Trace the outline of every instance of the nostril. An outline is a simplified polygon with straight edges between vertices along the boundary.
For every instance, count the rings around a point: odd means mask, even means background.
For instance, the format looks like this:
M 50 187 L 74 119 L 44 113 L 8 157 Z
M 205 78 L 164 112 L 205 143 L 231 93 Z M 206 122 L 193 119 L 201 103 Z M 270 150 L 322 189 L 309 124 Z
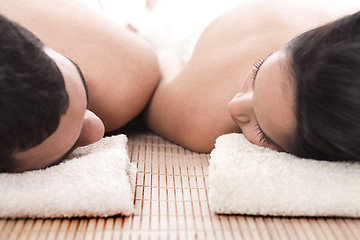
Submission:
M 247 116 L 244 115 L 237 117 L 238 121 L 242 123 L 246 123 L 250 122 L 250 118 Z

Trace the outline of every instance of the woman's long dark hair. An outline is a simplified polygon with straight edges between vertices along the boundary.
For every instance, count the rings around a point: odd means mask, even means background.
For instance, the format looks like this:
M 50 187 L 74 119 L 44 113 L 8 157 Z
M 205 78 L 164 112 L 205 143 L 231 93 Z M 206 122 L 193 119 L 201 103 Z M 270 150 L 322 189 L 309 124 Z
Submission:
M 290 152 L 301 157 L 328 160 L 360 160 L 360 12 L 358 12 L 304 33 L 290 42 L 286 48 L 291 60 L 290 69 L 295 85 L 295 100 L 297 125 L 290 143 Z

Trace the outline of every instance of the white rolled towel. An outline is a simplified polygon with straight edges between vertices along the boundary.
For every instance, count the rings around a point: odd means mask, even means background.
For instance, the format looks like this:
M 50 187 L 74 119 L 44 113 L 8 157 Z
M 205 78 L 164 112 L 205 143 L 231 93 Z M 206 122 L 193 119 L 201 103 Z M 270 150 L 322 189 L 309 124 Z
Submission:
M 282 153 L 269 149 L 257 146 L 251 143 L 241 134 L 228 134 L 218 137 L 215 147 L 211 153 L 209 169 L 209 189 L 208 193 L 211 210 L 217 213 L 230 214 L 264 215 L 281 216 L 333 216 L 360 217 L 360 164 L 353 162 L 336 162 L 302 159 L 286 153 Z

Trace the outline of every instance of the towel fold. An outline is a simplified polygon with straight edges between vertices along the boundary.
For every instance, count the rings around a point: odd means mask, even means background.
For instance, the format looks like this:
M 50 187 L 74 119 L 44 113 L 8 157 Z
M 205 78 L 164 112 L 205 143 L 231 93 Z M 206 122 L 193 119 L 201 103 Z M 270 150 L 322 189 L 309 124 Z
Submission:
M 107 137 L 91 145 L 77 149 L 66 161 L 56 166 L 50 167 L 46 169 L 13 174 L 4 173 L 0 174 L 0 217 L 18 218 L 33 217 L 47 218 L 62 217 L 77 217 L 88 216 L 88 217 L 117 215 L 117 214 L 128 215 L 134 213 L 134 198 L 136 167 L 129 160 L 127 146 L 127 138 L 124 134 L 111 137 Z
M 241 134 L 228 134 L 221 136 L 217 139 L 215 147 L 211 153 L 209 169 L 209 202 L 211 210 L 217 213 L 232 214 L 266 215 L 279 216 L 331 216 L 360 217 L 360 164 L 353 162 L 340 162 L 320 161 L 308 159 L 301 159 L 290 154 L 278 152 L 252 144 Z

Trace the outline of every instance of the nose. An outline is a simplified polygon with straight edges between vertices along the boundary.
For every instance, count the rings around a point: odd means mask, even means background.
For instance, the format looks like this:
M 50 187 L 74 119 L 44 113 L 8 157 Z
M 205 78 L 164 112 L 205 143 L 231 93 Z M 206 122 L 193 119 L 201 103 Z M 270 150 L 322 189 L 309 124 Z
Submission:
M 239 93 L 229 102 L 228 107 L 229 111 L 232 116 L 236 118 L 236 119 L 239 124 L 242 123 L 244 124 L 250 122 L 252 118 L 253 112 L 252 100 L 253 98 L 253 92 L 251 91 L 252 92 Z
M 93 143 L 99 140 L 103 137 L 105 130 L 104 124 L 103 123 L 99 117 L 89 110 L 86 110 L 84 117 L 83 125 L 82 128 L 79 141 L 78 146 L 85 146 Z

